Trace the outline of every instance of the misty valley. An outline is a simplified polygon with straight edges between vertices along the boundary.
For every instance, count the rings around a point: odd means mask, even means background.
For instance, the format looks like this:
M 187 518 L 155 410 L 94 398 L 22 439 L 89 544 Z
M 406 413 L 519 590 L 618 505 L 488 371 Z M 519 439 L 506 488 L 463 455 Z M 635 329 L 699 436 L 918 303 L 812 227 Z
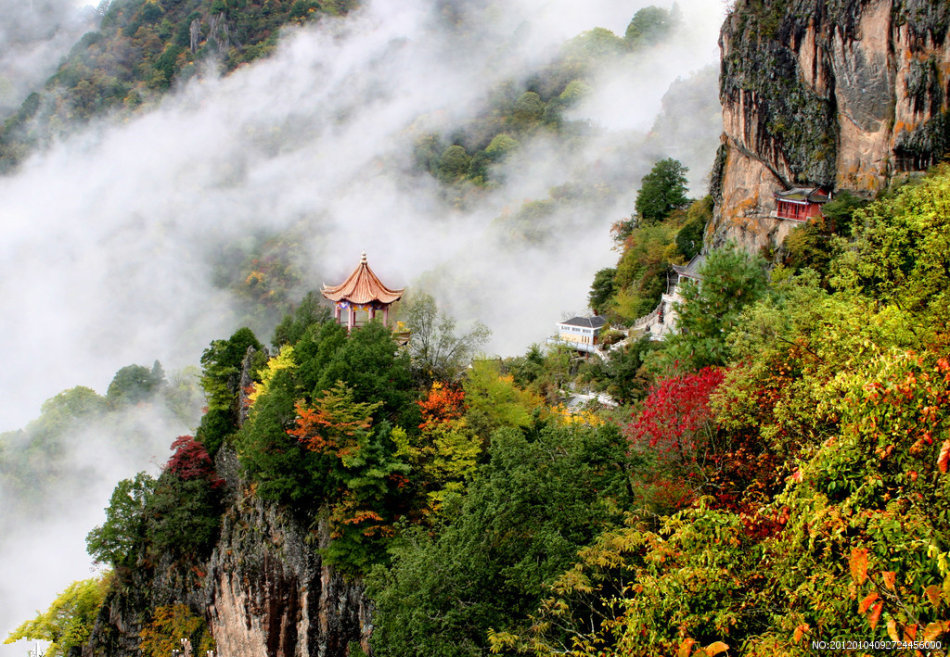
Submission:
M 925 0 L 547 1 L 535 0 L 105 0 L 93 7 L 62 0 L 0 1 L 0 198 L 5 234 L 0 250 L 0 341 L 4 356 L 0 418 L 0 657 L 170 657 L 805 656 L 844 646 L 858 654 L 946 655 L 950 624 L 950 4 Z

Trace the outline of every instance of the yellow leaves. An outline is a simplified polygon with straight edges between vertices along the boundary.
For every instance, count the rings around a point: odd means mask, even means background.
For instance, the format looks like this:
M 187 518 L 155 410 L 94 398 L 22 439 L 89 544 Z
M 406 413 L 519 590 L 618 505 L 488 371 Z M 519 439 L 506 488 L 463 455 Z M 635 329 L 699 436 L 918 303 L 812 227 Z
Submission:
M 895 591 L 896 572 L 892 571 L 883 571 L 881 574 L 884 584 L 890 591 Z
M 803 623 L 797 626 L 793 634 L 793 642 L 797 644 L 801 641 L 805 634 L 807 634 L 810 630 L 810 625 Z
M 900 641 L 900 636 L 897 629 L 897 624 L 895 619 L 892 618 L 887 621 L 886 626 L 888 635 L 894 642 Z
M 262 396 L 266 393 L 272 380 L 280 370 L 288 369 L 292 369 L 297 366 L 295 365 L 293 347 L 285 344 L 277 355 L 269 359 L 266 367 L 261 373 L 261 382 L 255 385 L 248 396 L 251 406 Z
M 941 599 L 941 587 L 937 585 L 930 585 L 925 590 L 925 594 L 927 598 L 934 607 L 939 607 Z
M 493 628 L 489 628 L 488 633 L 488 638 L 491 654 L 499 654 L 507 650 L 515 647 L 518 639 L 516 635 L 506 632 L 496 632 Z
M 852 578 L 858 586 L 862 585 L 866 580 L 867 576 L 868 556 L 867 548 L 853 548 L 849 562 L 850 570 Z
M 677 653 L 677 657 L 690 657 L 692 649 L 692 646 L 697 642 L 693 639 L 687 637 L 680 645 Z
M 942 445 L 937 461 L 937 465 L 941 473 L 946 474 L 948 470 L 948 464 L 950 464 L 950 439 L 947 439 Z
M 922 640 L 926 642 L 930 642 L 934 640 L 949 629 L 950 629 L 950 621 L 946 621 L 942 622 L 932 622 L 925 627 Z
M 709 657 L 714 657 L 714 656 L 729 650 L 729 646 L 725 643 L 721 641 L 717 641 L 710 644 L 704 648 L 704 653 Z
M 878 600 L 879 596 L 878 592 L 872 592 L 863 599 L 859 605 L 859 613 L 863 614 L 866 613 L 873 603 Z

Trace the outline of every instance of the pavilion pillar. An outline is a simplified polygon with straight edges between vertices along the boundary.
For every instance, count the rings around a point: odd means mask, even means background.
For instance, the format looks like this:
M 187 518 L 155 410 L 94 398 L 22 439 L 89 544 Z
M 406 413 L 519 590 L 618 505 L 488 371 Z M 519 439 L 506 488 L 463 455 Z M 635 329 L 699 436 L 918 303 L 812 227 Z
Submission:
M 339 304 L 335 304 L 334 314 L 335 320 L 337 324 L 341 324 L 341 308 Z
M 377 310 L 375 304 L 371 306 L 369 313 L 369 317 L 370 321 L 371 321 L 375 320 L 376 316 L 376 312 Z
M 355 326 L 355 308 L 351 304 L 348 310 L 348 331 L 351 332 Z
M 388 327 L 389 325 L 389 304 L 388 304 L 384 306 L 383 313 L 383 320 L 384 326 Z

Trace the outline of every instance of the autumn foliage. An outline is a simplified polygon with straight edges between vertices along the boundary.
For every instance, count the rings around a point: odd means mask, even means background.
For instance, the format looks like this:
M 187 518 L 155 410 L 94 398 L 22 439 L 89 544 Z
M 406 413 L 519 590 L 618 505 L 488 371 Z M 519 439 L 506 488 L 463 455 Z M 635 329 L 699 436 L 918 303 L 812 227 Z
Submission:
M 416 402 L 422 412 L 423 422 L 418 426 L 423 431 L 434 428 L 444 423 L 460 419 L 465 411 L 464 399 L 465 395 L 464 391 L 446 386 L 439 382 L 434 382 L 431 387 L 425 399 Z
M 177 437 L 171 447 L 173 453 L 166 465 L 166 470 L 176 475 L 182 480 L 186 481 L 196 479 L 215 479 L 215 472 L 213 463 L 204 445 L 189 434 Z

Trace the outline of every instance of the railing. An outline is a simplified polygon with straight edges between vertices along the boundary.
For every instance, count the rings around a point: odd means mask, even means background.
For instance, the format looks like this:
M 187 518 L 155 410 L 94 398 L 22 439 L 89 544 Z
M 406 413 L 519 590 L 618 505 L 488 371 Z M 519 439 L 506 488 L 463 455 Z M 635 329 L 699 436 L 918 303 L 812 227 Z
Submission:
M 556 337 L 547 339 L 548 344 L 554 344 L 563 345 L 577 351 L 583 351 L 589 353 L 599 353 L 598 346 L 593 344 L 579 342 L 575 342 L 567 340 L 562 340 Z
M 635 320 L 633 327 L 636 330 L 640 330 L 644 328 L 658 320 L 661 314 L 663 306 L 662 300 L 655 309 L 650 313 Z

